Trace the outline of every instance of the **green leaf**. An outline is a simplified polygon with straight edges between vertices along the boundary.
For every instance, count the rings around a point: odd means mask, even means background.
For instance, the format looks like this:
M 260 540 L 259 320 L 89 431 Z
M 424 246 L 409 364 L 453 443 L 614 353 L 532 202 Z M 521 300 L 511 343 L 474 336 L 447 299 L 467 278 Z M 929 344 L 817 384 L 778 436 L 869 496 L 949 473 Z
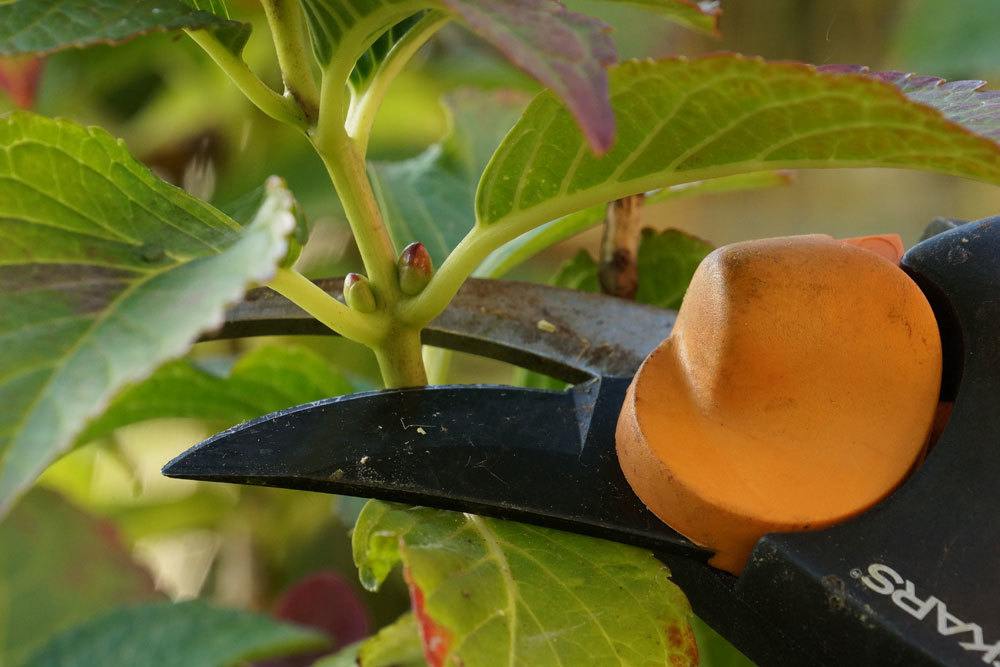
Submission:
M 875 75 L 823 72 L 806 65 L 723 55 L 690 60 L 678 59 L 624 63 L 611 73 L 612 104 L 620 126 L 617 142 L 607 156 L 591 156 L 571 119 L 549 92 L 538 96 L 502 143 L 483 176 L 477 195 L 478 226 L 504 225 L 510 238 L 549 221 L 599 203 L 670 185 L 740 173 L 787 168 L 892 167 L 931 170 L 1000 184 L 1000 148 L 995 137 L 999 124 L 996 94 L 971 92 L 966 84 L 918 85 L 910 78 L 906 91 L 921 99 L 918 104 Z
M 186 0 L 188 4 L 194 8 L 208 12 L 227 19 L 231 17 L 227 4 L 225 0 Z
M 564 263 L 553 278 L 551 282 L 554 286 L 594 293 L 600 292 L 600 284 L 598 274 L 598 264 L 587 250 L 580 249 L 572 259 Z
M 684 27 L 714 36 L 719 36 L 718 24 L 721 13 L 719 0 L 600 0 L 601 2 L 612 5 L 628 4 L 655 13 Z
M 162 31 L 209 29 L 216 33 L 222 43 L 238 54 L 250 36 L 250 25 L 228 20 L 225 16 L 195 8 L 199 7 L 217 9 L 218 0 L 193 0 L 193 6 L 180 0 L 17 0 L 8 4 L 0 4 L 0 56 L 24 54 L 46 54 L 69 48 L 80 48 L 101 44 L 116 44 L 146 33 Z
M 678 309 L 698 265 L 715 247 L 706 241 L 677 229 L 670 229 L 658 232 L 650 227 L 642 230 L 637 259 L 639 276 L 639 283 L 635 301 L 667 309 Z M 595 293 L 600 292 L 599 265 L 586 250 L 580 250 L 575 257 L 563 265 L 551 282 L 555 286 Z
M 382 629 L 374 636 L 363 642 L 358 655 L 360 664 L 366 667 L 375 667 L 393 665 L 400 667 L 425 665 L 423 649 L 415 617 L 412 613 L 407 613 L 391 624 Z
M 296 223 L 289 210 L 293 201 L 287 192 L 278 190 L 252 223 L 242 227 L 208 205 L 161 181 L 128 154 L 121 144 L 102 131 L 18 112 L 0 121 L 0 371 L 0 510 L 7 510 L 13 501 L 50 462 L 70 447 L 90 419 L 98 415 L 120 388 L 144 377 L 163 362 L 184 353 L 201 332 L 220 324 L 226 306 L 240 298 L 249 284 L 268 280 L 286 249 L 285 236 Z
M 221 206 L 220 210 L 241 225 L 251 222 L 261 209 L 267 205 L 274 192 L 288 192 L 287 184 L 282 177 L 271 175 L 264 184 Z M 295 226 L 292 233 L 288 236 L 288 251 L 279 265 L 283 268 L 289 268 L 294 265 L 310 236 L 311 226 L 298 202 L 292 197 L 286 209 L 295 217 Z
M 603 222 L 607 208 L 605 204 L 598 204 L 544 224 L 518 237 L 494 251 L 475 271 L 475 275 L 482 277 L 499 278 L 546 248 L 572 237 Z M 789 185 L 791 178 L 787 172 L 753 172 L 703 181 L 680 184 L 646 194 L 645 205 L 710 194 L 723 194 Z
M 707 667 L 755 667 L 755 664 L 727 640 L 695 615 L 692 620 L 692 626 L 697 642 L 701 664 Z
M 34 489 L 0 525 L 0 664 L 7 666 L 19 665 L 49 638 L 75 624 L 116 605 L 157 598 L 151 577 L 132 561 L 111 525 L 82 512 L 51 491 Z
M 679 308 L 684 295 L 699 264 L 714 248 L 712 244 L 679 230 L 671 229 L 659 232 L 647 228 L 642 231 L 637 261 L 639 274 L 639 282 L 636 300 L 642 303 L 675 310 Z
M 489 158 L 505 134 L 514 124 L 527 102 L 526 98 L 516 93 L 463 90 L 448 96 L 445 101 L 451 120 L 451 132 L 442 142 L 431 147 L 418 156 L 402 162 L 376 162 L 369 167 L 371 178 L 396 247 L 401 248 L 416 240 L 424 243 L 436 266 L 440 264 L 472 227 L 476 186 Z
M 249 661 L 297 654 L 325 647 L 327 639 L 314 631 L 275 621 L 265 616 L 229 609 L 214 608 L 197 601 L 176 604 L 162 603 L 121 609 L 78 626 L 58 636 L 33 656 L 26 667 L 226 667 L 244 664 Z
M 407 17 L 387 29 L 362 53 L 358 56 L 349 77 L 351 96 L 345 124 L 348 132 L 362 148 L 363 153 L 367 147 L 373 125 L 387 93 L 396 77 L 402 72 L 406 65 L 434 35 L 450 21 L 450 15 L 433 9 L 418 12 Z M 335 70 L 327 74 L 327 78 L 342 76 Z
M 224 21 L 220 24 L 209 28 L 226 48 L 235 54 L 240 55 L 249 39 L 252 31 L 252 24 L 233 21 L 226 0 L 182 0 L 196 10 L 200 10 L 205 13 L 209 13 Z
M 422 10 L 437 9 L 452 15 L 506 56 L 508 60 L 551 89 L 566 105 L 579 124 L 592 147 L 600 152 L 610 147 L 614 136 L 614 118 L 608 104 L 606 67 L 617 60 L 605 23 L 568 10 L 557 0 L 353 0 L 302 0 L 312 36 L 316 54 L 321 63 L 332 68 L 345 62 L 356 63 L 369 47 L 395 26 Z
M 713 35 L 719 35 L 718 23 L 722 13 L 719 0 L 625 0 L 629 3 L 657 13 L 677 23 L 689 28 Z
M 378 37 L 357 60 L 350 76 L 350 82 L 355 91 L 360 91 L 369 86 L 379 70 L 380 65 L 384 62 L 393 48 L 420 20 L 426 12 L 418 12 L 406 18 L 392 26 Z
M 353 536 L 355 558 L 364 586 L 374 589 L 400 560 L 404 566 L 426 651 L 436 657 L 435 664 L 459 664 L 470 667 L 516 664 L 533 666 L 599 664 L 653 665 L 697 663 L 695 641 L 688 624 L 691 609 L 680 590 L 670 581 L 667 569 L 644 550 L 582 536 L 463 514 L 420 508 L 412 509 L 373 500 L 363 511 Z
M 420 636 L 414 615 L 410 613 L 406 613 L 393 623 L 383 628 L 374 636 L 345 648 L 336 654 L 316 663 L 313 667 L 401 667 L 423 667 L 427 664 L 424 658 Z
M 115 430 L 127 425 L 157 418 L 189 418 L 213 421 L 228 426 L 285 408 L 321 399 L 351 393 L 353 386 L 321 356 L 305 348 L 281 345 L 268 345 L 250 351 L 237 362 L 226 377 L 215 374 L 186 359 L 169 362 L 144 381 L 127 389 L 117 396 L 102 416 L 92 422 L 77 440 L 81 444 L 109 435 Z
M 322 66 L 351 61 L 356 62 L 363 52 L 383 33 L 399 22 L 424 8 L 422 2 L 393 2 L 389 0 L 348 0 L 344 3 L 333 0 L 301 0 L 308 25 L 315 55 Z

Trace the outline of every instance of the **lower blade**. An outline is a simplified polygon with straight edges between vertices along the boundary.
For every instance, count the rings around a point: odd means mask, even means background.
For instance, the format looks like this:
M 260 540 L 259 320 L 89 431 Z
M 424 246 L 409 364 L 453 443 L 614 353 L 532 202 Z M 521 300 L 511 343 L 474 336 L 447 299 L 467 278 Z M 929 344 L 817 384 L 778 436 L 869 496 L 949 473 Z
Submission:
M 709 554 L 669 528 L 647 510 L 631 490 L 620 471 L 614 449 L 614 428 L 628 381 L 607 379 L 585 383 L 563 393 L 494 386 L 450 386 L 383 391 L 330 399 L 283 411 L 230 429 L 190 449 L 165 466 L 162 473 L 170 477 L 279 487 L 381 499 L 523 521 L 679 554 L 707 558 Z

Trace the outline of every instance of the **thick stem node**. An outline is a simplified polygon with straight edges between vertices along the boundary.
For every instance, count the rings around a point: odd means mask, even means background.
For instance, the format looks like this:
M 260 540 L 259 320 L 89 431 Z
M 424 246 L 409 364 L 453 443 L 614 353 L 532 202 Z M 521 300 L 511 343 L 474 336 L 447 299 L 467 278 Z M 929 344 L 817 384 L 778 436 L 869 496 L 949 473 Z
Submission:
M 427 384 L 427 377 L 423 363 L 420 331 L 416 329 L 396 329 L 388 337 L 389 345 L 374 348 L 386 388 L 395 388 L 423 386 Z

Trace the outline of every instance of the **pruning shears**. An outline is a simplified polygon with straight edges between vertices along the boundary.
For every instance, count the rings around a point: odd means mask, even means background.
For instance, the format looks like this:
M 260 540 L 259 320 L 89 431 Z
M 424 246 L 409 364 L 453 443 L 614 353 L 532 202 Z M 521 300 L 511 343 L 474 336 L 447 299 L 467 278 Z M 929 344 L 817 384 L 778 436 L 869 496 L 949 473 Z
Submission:
M 424 343 L 502 360 L 573 383 L 564 393 L 488 385 L 431 387 L 369 392 L 324 400 L 284 410 L 232 428 L 186 451 L 162 470 L 171 477 L 279 487 L 381 499 L 520 521 L 649 548 L 667 565 L 697 614 L 756 662 L 771 665 L 1000 665 L 1000 217 L 965 224 L 921 242 L 904 255 L 900 265 L 924 292 L 937 318 L 945 356 L 941 400 L 954 402 L 951 418 L 925 462 L 889 497 L 860 516 L 820 531 L 764 535 L 739 577 L 707 565 L 711 552 L 684 538 L 648 511 L 626 482 L 615 454 L 615 427 L 627 387 L 642 361 L 669 333 L 677 314 L 609 297 L 530 284 L 469 280 L 451 305 L 424 333 Z M 230 312 L 217 338 L 296 333 L 330 333 L 293 305 L 268 290 L 257 290 Z M 321 281 L 324 290 L 338 295 L 340 281 Z

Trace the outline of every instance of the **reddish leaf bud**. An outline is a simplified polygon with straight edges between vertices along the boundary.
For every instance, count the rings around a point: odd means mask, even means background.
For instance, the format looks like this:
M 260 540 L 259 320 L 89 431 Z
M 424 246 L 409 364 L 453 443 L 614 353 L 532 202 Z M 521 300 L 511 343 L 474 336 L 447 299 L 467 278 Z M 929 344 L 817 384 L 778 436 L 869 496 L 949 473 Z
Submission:
M 429 282 L 433 274 L 432 260 L 424 245 L 418 241 L 407 245 L 400 255 L 397 264 L 400 289 L 406 295 L 413 296 L 420 293 Z

